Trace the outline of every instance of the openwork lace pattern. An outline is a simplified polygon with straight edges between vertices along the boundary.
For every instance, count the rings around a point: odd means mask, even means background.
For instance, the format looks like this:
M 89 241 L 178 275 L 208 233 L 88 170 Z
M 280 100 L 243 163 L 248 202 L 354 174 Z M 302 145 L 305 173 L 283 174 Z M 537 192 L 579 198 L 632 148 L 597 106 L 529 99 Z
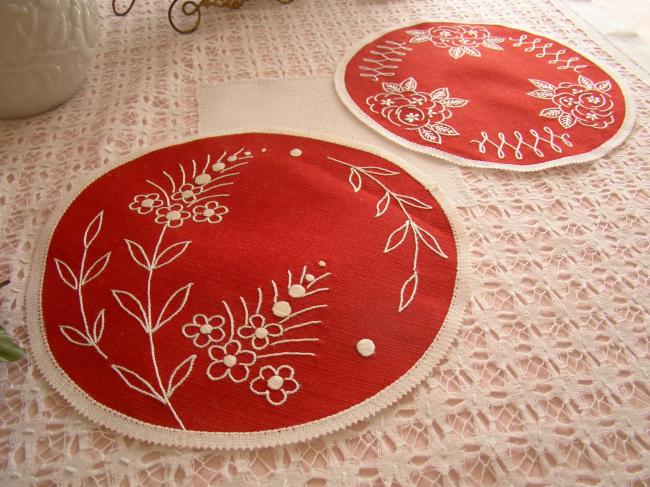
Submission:
M 394 407 L 347 430 L 316 440 L 287 447 L 247 452 L 192 451 L 151 446 L 104 430 L 85 420 L 48 387 L 29 359 L 0 369 L 0 485 L 216 485 L 422 485 L 647 485 L 650 481 L 650 443 L 647 438 L 650 409 L 650 299 L 649 180 L 650 87 L 590 39 L 588 34 L 549 2 L 514 0 L 492 3 L 481 0 L 413 0 L 398 2 L 358 2 L 301 0 L 285 8 L 259 0 L 238 11 L 205 15 L 200 33 L 179 37 L 171 31 L 157 1 L 140 1 L 128 18 L 111 17 L 109 4 L 101 4 L 105 26 L 99 54 L 82 91 L 64 107 L 34 119 L 0 123 L 0 272 L 13 280 L 0 311 L 2 322 L 24 347 L 28 343 L 22 308 L 30 259 L 37 234 L 53 208 L 78 175 L 103 167 L 135 149 L 191 136 L 197 128 L 196 85 L 254 77 L 272 79 L 331 75 L 348 47 L 375 31 L 421 18 L 447 18 L 454 21 L 498 21 L 548 33 L 613 66 L 632 87 L 638 109 L 637 123 L 628 141 L 595 163 L 527 174 L 461 169 L 477 204 L 461 210 L 470 239 L 475 285 L 457 343 L 426 381 Z

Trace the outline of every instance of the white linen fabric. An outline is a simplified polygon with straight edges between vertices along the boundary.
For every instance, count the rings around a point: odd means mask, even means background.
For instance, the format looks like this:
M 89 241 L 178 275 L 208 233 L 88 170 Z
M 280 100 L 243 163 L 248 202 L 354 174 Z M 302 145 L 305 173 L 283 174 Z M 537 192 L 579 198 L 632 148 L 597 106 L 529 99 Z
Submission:
M 110 15 L 110 2 L 102 2 L 104 32 L 97 59 L 81 92 L 62 107 L 40 117 L 0 123 L 0 274 L 10 276 L 12 284 L 3 291 L 2 324 L 27 348 L 23 303 L 34 243 L 48 215 L 78 175 L 86 175 L 137 149 L 196 135 L 198 116 L 195 94 L 198 85 L 248 79 L 289 79 L 331 76 L 345 50 L 373 32 L 420 18 L 446 17 L 452 20 L 500 21 L 547 33 L 615 67 L 632 87 L 639 115 L 629 140 L 595 163 L 531 173 L 460 169 L 475 203 L 460 210 L 469 238 L 474 287 L 457 342 L 427 380 L 391 409 L 339 433 L 288 447 L 241 452 L 198 451 L 156 447 L 107 431 L 82 418 L 44 382 L 30 358 L 0 368 L 0 485 L 146 486 L 167 485 L 377 486 L 436 485 L 613 485 L 638 486 L 650 484 L 650 445 L 648 441 L 650 346 L 650 220 L 650 88 L 630 63 L 580 19 L 569 17 L 559 4 L 541 0 L 418 0 L 388 1 L 298 0 L 287 6 L 264 0 L 250 1 L 238 12 L 206 11 L 198 32 L 180 37 L 169 27 L 161 1 L 139 0 L 130 14 L 120 19 Z

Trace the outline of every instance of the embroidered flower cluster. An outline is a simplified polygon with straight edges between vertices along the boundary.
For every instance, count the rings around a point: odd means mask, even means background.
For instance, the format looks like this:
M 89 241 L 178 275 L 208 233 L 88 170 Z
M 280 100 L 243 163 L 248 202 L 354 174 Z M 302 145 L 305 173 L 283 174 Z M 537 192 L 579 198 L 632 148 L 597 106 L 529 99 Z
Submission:
M 577 83 L 562 82 L 557 86 L 545 81 L 533 79 L 529 80 L 537 89 L 527 94 L 538 99 L 550 100 L 555 106 L 541 110 L 540 116 L 557 119 L 561 126 L 567 129 L 577 124 L 598 129 L 604 129 L 614 123 L 614 102 L 609 93 L 612 85 L 609 80 L 595 82 L 580 74 Z
M 449 25 L 445 26 L 438 26 L 425 30 L 411 30 L 406 32 L 413 37 L 410 42 L 415 43 L 430 42 L 436 47 L 448 49 L 451 57 L 458 59 L 462 57 L 466 54 L 475 57 L 481 57 L 481 53 L 478 47 L 485 47 L 494 50 L 504 50 L 499 44 L 504 42 L 504 38 L 492 36 L 488 29 L 482 26 L 466 25 Z
M 412 76 L 399 83 L 382 83 L 383 92 L 367 98 L 366 102 L 372 112 L 379 114 L 391 123 L 408 130 L 416 130 L 424 140 L 438 144 L 442 143 L 442 136 L 456 136 L 460 134 L 454 128 L 444 122 L 453 116 L 451 109 L 465 106 L 469 100 L 450 97 L 449 90 L 445 87 L 429 92 L 417 91 L 417 82 Z
M 300 352 L 285 348 L 295 344 L 315 342 L 319 339 L 310 337 L 287 338 L 291 331 L 322 324 L 321 319 L 295 322 L 294 318 L 327 306 L 322 304 L 299 308 L 298 300 L 330 289 L 314 285 L 331 274 L 324 273 L 317 277 L 308 273 L 305 266 L 297 283 L 292 281 L 292 273 L 288 272 L 287 294 L 286 301 L 280 299 L 277 284 L 273 281 L 273 303 L 269 310 L 274 319 L 269 319 L 263 314 L 264 296 L 258 287 L 258 298 L 254 312 L 250 315 L 248 306 L 244 298 L 240 298 L 243 314 L 241 321 L 235 318 L 231 309 L 226 302 L 222 302 L 225 313 L 211 315 L 200 313 L 195 314 L 190 322 L 183 325 L 181 331 L 197 348 L 206 349 L 210 362 L 206 370 L 207 377 L 212 381 L 229 380 L 237 384 L 248 382 L 250 391 L 265 398 L 270 405 L 279 406 L 285 403 L 288 397 L 300 390 L 300 383 L 294 378 L 295 370 L 291 365 L 264 365 L 255 371 L 260 361 L 277 357 L 296 356 L 315 356 L 313 352 Z
M 151 181 L 146 182 L 157 191 L 136 195 L 129 205 L 130 209 L 141 215 L 152 214 L 156 223 L 171 228 L 177 228 L 181 226 L 187 221 L 214 224 L 220 223 L 229 210 L 227 206 L 221 204 L 221 199 L 230 196 L 222 189 L 233 184 L 227 179 L 238 174 L 235 169 L 246 163 L 241 161 L 252 158 L 251 153 L 242 149 L 229 156 L 224 152 L 216 162 L 212 163 L 209 155 L 202 170 L 198 169 L 196 161 L 192 161 L 192 166 L 187 168 L 179 163 L 179 177 L 175 178 L 166 172 L 162 172 L 166 178 L 166 184 L 162 185 Z

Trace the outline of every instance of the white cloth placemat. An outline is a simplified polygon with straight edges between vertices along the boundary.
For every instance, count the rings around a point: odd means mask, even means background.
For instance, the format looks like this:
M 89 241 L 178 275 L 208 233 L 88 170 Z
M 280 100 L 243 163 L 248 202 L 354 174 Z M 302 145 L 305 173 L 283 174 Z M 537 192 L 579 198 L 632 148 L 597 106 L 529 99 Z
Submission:
M 443 191 L 454 205 L 461 207 L 471 206 L 474 202 L 458 168 L 453 165 L 426 155 L 418 154 L 403 148 L 379 135 L 354 118 L 337 98 L 332 78 L 316 78 L 315 79 L 281 80 L 225 83 L 199 86 L 197 92 L 199 119 L 199 133 L 203 135 L 215 133 L 263 128 L 284 129 L 333 136 L 374 147 L 390 152 L 403 161 L 427 185 L 436 186 Z

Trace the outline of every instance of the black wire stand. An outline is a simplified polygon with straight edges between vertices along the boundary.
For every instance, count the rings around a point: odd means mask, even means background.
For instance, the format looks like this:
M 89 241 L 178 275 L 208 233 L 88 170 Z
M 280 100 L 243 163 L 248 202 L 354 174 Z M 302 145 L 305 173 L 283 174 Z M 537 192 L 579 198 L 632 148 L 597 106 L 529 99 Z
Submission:
M 173 29 L 182 34 L 188 34 L 194 32 L 199 27 L 203 10 L 212 7 L 235 9 L 240 8 L 247 0 L 201 0 L 197 2 L 192 0 L 173 0 L 170 5 L 168 11 L 168 20 Z M 112 9 L 116 16 L 124 16 L 128 14 L 135 4 L 136 0 L 112 0 Z M 185 26 L 179 25 L 176 21 L 175 13 L 194 19 Z M 290 3 L 294 0 L 275 0 L 284 5 Z M 117 4 L 128 4 L 125 9 L 121 10 Z

